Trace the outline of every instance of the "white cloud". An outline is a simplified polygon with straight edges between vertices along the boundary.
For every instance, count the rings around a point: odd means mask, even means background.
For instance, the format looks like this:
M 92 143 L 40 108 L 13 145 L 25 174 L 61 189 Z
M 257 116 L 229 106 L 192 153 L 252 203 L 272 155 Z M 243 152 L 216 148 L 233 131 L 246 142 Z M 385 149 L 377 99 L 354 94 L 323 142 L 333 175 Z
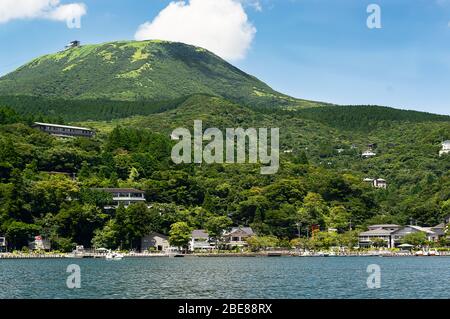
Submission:
M 153 21 L 142 24 L 137 31 L 135 35 L 136 40 L 156 39 L 181 42 L 202 47 L 211 51 L 225 59 L 232 60 L 236 60 L 244 58 L 252 42 L 257 29 L 250 23 L 240 1 L 238 0 L 191 0 L 189 1 L 180 1 L 172 2 L 164 9 L 163 9 Z
M 40 18 L 66 22 L 69 28 L 79 28 L 80 26 L 81 17 L 86 14 L 87 10 L 85 4 L 81 3 L 61 4 L 59 0 L 0 0 L 0 23 L 6 23 L 12 20 L 19 19 L 31 19 Z

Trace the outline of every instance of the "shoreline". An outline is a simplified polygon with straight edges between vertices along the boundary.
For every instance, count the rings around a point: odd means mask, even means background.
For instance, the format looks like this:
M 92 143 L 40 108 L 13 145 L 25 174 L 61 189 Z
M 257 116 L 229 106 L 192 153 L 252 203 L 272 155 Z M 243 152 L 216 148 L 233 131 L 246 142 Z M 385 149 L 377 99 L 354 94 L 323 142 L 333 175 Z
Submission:
M 419 258 L 432 257 L 450 257 L 450 252 L 441 253 L 440 255 L 427 255 L 423 256 L 412 254 L 380 253 L 360 253 L 335 255 L 321 254 L 316 254 L 304 255 L 300 253 L 286 252 L 273 253 L 267 252 L 262 252 L 258 253 L 200 253 L 186 254 L 177 257 L 196 258 L 233 258 L 240 257 L 253 258 L 257 257 L 274 258 L 287 257 L 316 258 L 320 257 L 325 258 L 356 257 L 385 257 L 389 258 L 404 257 L 415 257 Z M 0 253 L 0 260 L 21 260 L 30 259 L 34 260 L 39 259 L 106 259 L 106 255 L 86 255 L 74 257 L 69 254 L 16 254 Z M 125 254 L 123 259 L 163 258 L 167 258 L 174 257 L 167 254 L 143 254 L 134 253 L 130 254 Z

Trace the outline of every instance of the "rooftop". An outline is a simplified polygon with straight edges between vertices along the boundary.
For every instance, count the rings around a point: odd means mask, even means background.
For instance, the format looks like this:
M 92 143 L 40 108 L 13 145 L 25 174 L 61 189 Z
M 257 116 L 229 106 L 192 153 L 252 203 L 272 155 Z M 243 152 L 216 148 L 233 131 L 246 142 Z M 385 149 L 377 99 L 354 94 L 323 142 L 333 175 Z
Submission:
M 193 230 L 192 233 L 192 238 L 209 238 L 209 237 L 208 233 L 204 230 Z
M 409 225 L 410 226 L 406 226 L 408 227 L 430 234 L 434 234 L 435 232 L 430 229 L 432 228 L 428 227 L 423 227 L 419 226 Z
M 360 233 L 359 236 L 387 236 L 394 232 L 393 230 L 388 230 L 379 228 L 377 229 L 372 229 L 368 231 Z
M 377 224 L 375 225 L 371 225 L 367 227 L 370 229 L 374 229 L 391 228 L 399 228 L 400 226 L 396 224 Z
M 36 122 L 33 124 L 41 126 L 48 126 L 53 127 L 64 128 L 80 130 L 85 130 L 92 131 L 91 129 L 82 127 L 71 126 L 55 124 L 48 123 Z
M 230 232 L 225 233 L 225 236 L 229 236 L 234 234 L 240 232 L 244 234 L 249 236 L 253 236 L 254 234 L 254 233 L 251 227 L 233 227 Z

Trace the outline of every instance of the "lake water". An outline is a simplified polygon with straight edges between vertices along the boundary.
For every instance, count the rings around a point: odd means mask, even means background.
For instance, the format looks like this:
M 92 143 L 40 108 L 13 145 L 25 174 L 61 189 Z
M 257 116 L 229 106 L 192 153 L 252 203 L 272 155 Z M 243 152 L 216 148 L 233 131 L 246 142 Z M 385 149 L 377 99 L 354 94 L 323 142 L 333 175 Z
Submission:
M 323 257 L 239 258 L 213 258 L 187 257 L 185 258 L 161 258 L 127 259 L 120 261 L 110 261 L 94 259 L 32 260 L 0 260 L 0 298 L 145 298 L 149 299 L 160 298 L 270 298 L 293 299 L 316 298 L 450 298 L 450 257 L 408 257 L 392 258 L 370 257 Z M 367 267 L 370 263 L 381 266 L 381 289 L 367 289 Z M 81 289 L 67 289 L 66 280 L 69 275 L 66 271 L 69 264 L 78 264 L 81 270 Z

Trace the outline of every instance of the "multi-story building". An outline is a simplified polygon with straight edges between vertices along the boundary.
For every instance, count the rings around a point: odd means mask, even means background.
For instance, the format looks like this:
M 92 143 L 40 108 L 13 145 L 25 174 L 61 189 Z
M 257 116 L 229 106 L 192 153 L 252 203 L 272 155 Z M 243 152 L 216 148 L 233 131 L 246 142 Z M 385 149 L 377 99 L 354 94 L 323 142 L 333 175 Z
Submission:
M 205 230 L 193 230 L 191 236 L 191 240 L 189 244 L 189 247 L 190 251 L 203 250 L 210 250 L 215 248 L 214 244 L 212 243 L 208 234 Z
M 399 246 L 402 242 L 405 236 L 412 233 L 423 232 L 426 236 L 427 240 L 431 242 L 435 242 L 445 235 L 445 226 L 442 224 L 432 227 L 425 227 L 410 225 L 402 227 L 398 225 L 387 224 L 385 225 L 373 225 L 368 227 L 368 231 L 362 232 L 359 235 L 359 247 L 371 247 L 375 241 L 375 239 L 382 239 L 385 243 L 385 247 L 392 248 Z
M 224 244 L 230 247 L 241 247 L 248 246 L 246 239 L 255 235 L 251 227 L 233 227 L 230 232 L 225 232 L 223 236 Z
M 382 224 L 380 225 L 372 225 L 368 227 L 368 231 L 363 232 L 359 234 L 359 246 L 364 247 L 368 247 L 372 246 L 375 239 L 380 239 L 384 240 L 385 244 L 388 248 L 392 248 L 392 239 L 391 234 L 401 228 L 401 226 L 393 224 Z
M 38 129 L 53 136 L 60 137 L 83 137 L 90 138 L 94 136 L 95 132 L 89 128 L 70 126 L 55 124 L 36 122 L 33 125 L 33 127 Z
M 91 190 L 106 192 L 112 195 L 112 202 L 108 205 L 103 208 L 108 209 L 115 209 L 122 205 L 126 208 L 133 204 L 142 202 L 146 202 L 145 196 L 145 192 L 143 191 L 131 188 L 95 188 Z

